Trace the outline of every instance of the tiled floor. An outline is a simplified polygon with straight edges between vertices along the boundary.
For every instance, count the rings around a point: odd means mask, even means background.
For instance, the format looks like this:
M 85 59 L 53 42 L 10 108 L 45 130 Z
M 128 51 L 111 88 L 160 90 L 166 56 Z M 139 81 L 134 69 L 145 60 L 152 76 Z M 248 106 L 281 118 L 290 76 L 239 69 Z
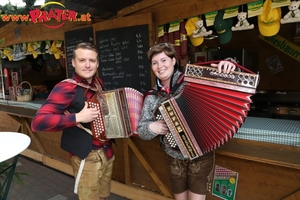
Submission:
M 7 200 L 78 200 L 77 195 L 73 193 L 74 183 L 74 178 L 71 176 L 60 172 L 36 162 L 22 156 L 19 156 L 18 162 L 15 172 L 26 172 L 30 175 L 23 175 L 22 177 L 24 184 L 23 186 L 13 181 L 10 188 Z M 127 199 L 114 194 L 110 194 L 109 200 L 127 200 Z

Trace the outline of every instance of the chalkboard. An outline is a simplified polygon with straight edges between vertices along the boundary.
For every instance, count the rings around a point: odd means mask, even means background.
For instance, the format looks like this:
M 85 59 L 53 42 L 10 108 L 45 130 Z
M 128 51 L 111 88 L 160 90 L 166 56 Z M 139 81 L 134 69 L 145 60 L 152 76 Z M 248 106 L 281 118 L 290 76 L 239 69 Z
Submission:
M 149 49 L 149 34 L 148 25 L 139 25 L 137 26 L 132 26 L 106 30 L 96 31 L 95 36 L 100 59 L 98 72 L 99 76 L 104 82 L 106 91 L 107 90 L 115 89 L 123 87 L 131 87 L 143 93 L 149 90 L 151 86 L 151 76 L 150 65 L 147 56 L 147 52 Z
M 65 42 L 66 56 L 67 76 L 67 77 L 71 77 L 74 71 L 75 71 L 71 61 L 72 60 L 73 52 L 74 47 L 79 43 L 84 42 L 89 42 L 93 44 L 94 44 L 93 29 L 92 25 L 91 27 L 87 27 L 74 30 L 68 31 L 65 32 Z

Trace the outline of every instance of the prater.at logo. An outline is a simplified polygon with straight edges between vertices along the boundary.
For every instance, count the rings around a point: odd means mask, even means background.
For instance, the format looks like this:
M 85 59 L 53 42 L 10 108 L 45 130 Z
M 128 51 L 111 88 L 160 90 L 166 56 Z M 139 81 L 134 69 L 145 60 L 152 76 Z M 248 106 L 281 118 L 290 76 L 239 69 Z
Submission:
M 1 17 L 2 21 L 7 22 L 12 21 L 19 22 L 17 21 L 26 22 L 30 21 L 35 24 L 39 23 L 48 28 L 58 28 L 62 27 L 65 23 L 67 21 L 80 22 L 84 22 L 91 21 L 91 16 L 89 13 L 85 14 L 80 14 L 80 15 L 75 11 L 66 9 L 64 5 L 58 2 L 47 2 L 38 9 L 32 10 L 27 14 L 2 14 Z M 52 7 L 56 7 L 54 8 L 52 10 Z

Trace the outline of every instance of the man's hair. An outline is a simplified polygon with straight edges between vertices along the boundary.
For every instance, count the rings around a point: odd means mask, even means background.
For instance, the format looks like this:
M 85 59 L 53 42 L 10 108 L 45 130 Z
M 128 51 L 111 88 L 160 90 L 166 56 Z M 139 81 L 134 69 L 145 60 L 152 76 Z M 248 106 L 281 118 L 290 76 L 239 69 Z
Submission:
M 91 50 L 97 53 L 97 60 L 99 60 L 98 56 L 99 54 L 97 47 L 91 43 L 87 42 L 81 42 L 83 43 L 78 43 L 75 47 L 73 51 L 73 54 L 72 59 L 75 59 L 76 55 L 75 51 L 78 49 L 84 49 Z

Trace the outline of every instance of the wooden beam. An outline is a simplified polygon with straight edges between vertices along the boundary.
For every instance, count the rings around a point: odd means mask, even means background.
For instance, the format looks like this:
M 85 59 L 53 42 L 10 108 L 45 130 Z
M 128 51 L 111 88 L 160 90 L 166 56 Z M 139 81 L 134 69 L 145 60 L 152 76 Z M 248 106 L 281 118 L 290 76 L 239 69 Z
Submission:
M 112 181 L 111 186 L 111 192 L 120 196 L 125 197 L 132 200 L 142 200 L 140 199 L 147 200 L 170 200 L 174 198 L 169 198 L 164 196 L 150 191 L 146 189 L 138 188 L 140 187 L 130 186 L 125 184 L 119 183 L 121 182 Z
M 72 29 L 78 27 L 89 25 L 91 25 L 91 22 L 69 22 L 69 21 L 64 23 L 64 25 L 60 28 L 54 29 L 48 28 L 44 26 L 40 23 L 35 24 L 28 22 L 28 24 L 17 24 L 14 22 L 10 22 L 6 25 L 0 28 L 0 39 L 5 38 L 5 41 L 0 47 L 7 47 L 14 44 L 19 44 L 25 42 L 45 41 L 48 40 L 64 40 L 64 32 Z M 16 33 L 14 32 L 18 32 L 18 36 L 14 34 Z M 55 34 L 52 34 L 54 30 Z
M 58 158 L 54 158 L 52 157 L 47 155 L 43 155 L 43 162 L 42 160 L 43 164 L 44 164 L 48 166 L 58 170 L 65 173 L 73 176 L 73 169 L 71 165 L 70 164 L 70 163 L 65 162 L 61 160 L 56 159 Z
M 298 190 L 284 198 L 281 200 L 299 200 L 300 198 L 300 189 L 298 189 Z
M 236 138 L 233 138 L 227 143 L 231 145 L 225 144 L 216 150 L 216 154 L 218 154 L 236 158 L 254 161 L 264 163 L 270 164 L 275 166 L 279 166 L 300 170 L 300 148 L 296 146 L 291 146 L 271 143 L 240 139 Z
M 162 6 L 164 5 L 156 5 L 159 6 L 157 9 L 153 10 L 153 20 L 157 25 L 161 25 L 172 22 L 177 20 L 181 20 L 189 18 L 195 16 L 199 16 L 206 13 L 223 9 L 228 8 L 233 6 L 242 5 L 250 2 L 254 2 L 256 0 L 229 0 L 225 1 L 213 0 L 190 1 L 186 1 L 178 0 L 178 4 L 174 3 L 170 5 Z
M 27 129 L 28 134 L 32 141 L 34 142 L 38 149 L 40 153 L 45 154 L 46 152 L 43 146 L 36 133 L 32 131 L 31 130 L 29 123 L 30 125 L 30 123 L 28 119 L 26 119 L 22 125 L 24 126 L 24 124 Z
M 130 15 L 141 10 L 145 9 L 162 2 L 167 1 L 165 0 L 151 0 L 149 1 L 146 0 L 139 2 L 127 7 L 122 9 L 123 10 L 118 11 L 118 17 L 122 17 Z
M 42 154 L 37 152 L 30 149 L 26 149 L 20 154 L 23 155 L 36 161 L 41 162 L 43 161 L 43 156 Z
M 170 197 L 172 197 L 171 193 L 169 191 L 165 186 L 158 176 L 157 175 L 153 169 L 149 164 L 147 161 L 140 152 L 136 146 L 129 137 L 128 142 L 128 144 L 137 157 L 140 161 L 141 163 L 147 171 L 157 185 L 165 196 Z
M 129 149 L 128 140 L 129 139 L 125 138 L 123 140 L 123 144 L 124 160 L 124 168 L 125 182 L 126 184 L 130 184 L 131 182 L 131 177 L 130 162 Z
M 6 114 L 17 122 L 19 123 L 17 128 L 18 132 L 22 130 L 19 130 L 23 127 L 21 125 L 22 123 L 22 119 L 20 117 L 8 114 Z
M 246 4 L 251 2 L 255 2 L 257 0 L 229 0 L 225 1 L 215 0 L 188 0 L 190 1 L 182 0 L 166 0 L 161 2 L 157 1 L 151 5 L 152 0 L 143 0 L 142 2 L 135 4 L 131 6 L 127 7 L 120 11 L 119 11 L 121 16 L 145 13 L 150 12 L 153 14 L 153 22 L 158 25 L 166 24 L 174 21 L 186 19 L 194 16 L 201 15 L 206 13 L 223 9 L 228 8 L 234 6 Z

